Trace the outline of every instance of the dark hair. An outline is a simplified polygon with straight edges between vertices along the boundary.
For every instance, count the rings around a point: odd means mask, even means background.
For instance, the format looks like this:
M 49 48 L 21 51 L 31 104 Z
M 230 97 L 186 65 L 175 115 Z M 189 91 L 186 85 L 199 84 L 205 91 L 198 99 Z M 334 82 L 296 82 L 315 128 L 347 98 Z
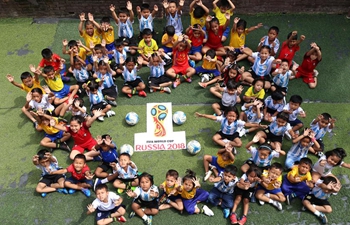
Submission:
M 118 159 L 119 158 L 122 156 L 127 156 L 130 160 L 131 157 L 129 153 L 124 152 L 124 153 L 119 154 L 119 155 Z
M 217 16 L 216 18 L 215 16 L 211 18 L 213 19 L 209 22 L 211 28 L 212 23 L 218 23 L 219 25 L 219 19 L 218 21 Z
M 321 47 L 317 44 L 318 47 L 321 52 Z M 313 47 L 310 48 L 313 49 Z
M 301 105 L 301 104 L 303 101 L 302 97 L 298 95 L 292 95 L 289 100 L 289 102 L 297 103 Z
M 103 183 L 99 184 L 95 187 L 95 193 L 99 190 L 106 189 L 104 190 L 108 191 L 108 186 L 105 184 L 101 184 Z
M 206 13 L 204 9 L 202 7 L 198 6 L 194 8 L 193 13 L 193 17 L 197 19 L 199 19 L 205 15 Z
M 103 23 L 110 23 L 110 17 L 105 16 L 104 18 L 103 16 L 100 22 Z
M 279 28 L 276 26 L 271 26 L 268 31 L 275 30 L 278 35 L 279 33 Z
M 41 149 L 41 150 L 37 152 L 38 158 L 39 161 L 44 159 L 48 159 L 47 158 L 45 154 L 49 152 L 51 152 L 46 149 Z
M 275 162 L 272 164 L 271 163 L 270 169 L 274 168 L 279 170 L 283 171 L 283 167 L 281 163 Z
M 246 29 L 247 23 L 245 20 L 241 19 L 237 22 L 237 23 L 236 27 L 238 28 L 239 27 L 243 27 L 243 29 Z
M 141 11 L 146 10 L 150 10 L 150 5 L 147 3 L 143 3 L 140 8 L 141 8 Z
M 79 103 L 79 107 L 83 107 L 84 103 L 84 100 L 82 98 L 78 97 L 79 98 L 75 98 L 73 101 L 73 106 L 75 103 L 76 102 L 78 101 Z
M 287 113 L 283 112 L 279 112 L 276 117 L 277 118 L 281 119 L 287 122 L 289 121 L 289 115 Z
M 53 53 L 51 50 L 52 49 L 46 48 L 42 50 L 41 53 L 41 54 L 44 59 L 48 59 L 52 57 Z
M 177 6 L 177 2 L 175 0 L 171 0 L 167 2 L 169 3 L 167 4 L 174 3 L 175 3 L 176 7 Z
M 268 45 L 263 45 L 260 50 L 259 52 L 261 52 L 263 49 L 267 49 L 270 54 L 271 52 L 271 47 Z
M 228 1 L 226 0 L 220 0 L 221 6 L 221 7 L 225 7 L 226 8 L 230 6 Z
M 254 79 L 252 83 L 252 87 L 253 86 L 258 82 L 261 81 L 263 84 L 263 88 L 265 84 L 265 80 L 262 79 L 258 77 Z
M 89 82 L 88 85 L 89 90 L 92 92 L 99 89 L 100 85 L 99 83 L 93 80 Z
M 281 60 L 281 63 L 286 62 L 289 66 L 289 61 L 288 60 L 284 58 L 284 59 Z
M 101 136 L 102 139 L 106 139 L 108 136 L 111 140 L 112 138 L 109 134 L 105 134 Z
M 125 7 L 121 7 L 120 9 L 119 7 L 118 14 L 119 17 L 119 14 L 124 14 L 128 15 L 129 13 L 128 9 Z
M 134 62 L 136 65 L 137 61 L 136 57 L 132 56 L 128 56 L 125 61 L 125 65 L 130 62 Z
M 258 149 L 259 150 L 266 150 L 270 151 L 270 153 L 273 151 L 271 145 L 267 143 L 263 143 L 265 144 L 260 145 Z
M 94 48 L 95 52 L 96 51 L 98 50 L 103 51 L 103 48 L 101 44 L 96 44 Z M 103 61 L 102 59 L 101 61 Z
M 86 26 L 90 25 L 94 26 L 93 22 L 89 20 L 86 20 L 85 23 L 85 29 L 86 27 Z
M 344 158 L 347 156 L 346 151 L 342 148 L 335 148 L 335 149 L 328 151 L 325 153 L 326 158 L 330 157 L 331 156 L 335 156 L 339 158 L 340 159 L 338 163 L 334 166 L 339 166 Z
M 229 90 L 232 90 L 237 89 L 238 85 L 238 83 L 234 82 L 234 80 L 233 79 L 229 79 L 226 84 L 226 88 Z
M 335 177 L 331 176 L 325 176 L 327 177 L 322 177 L 321 180 L 323 180 L 323 184 L 327 185 L 332 182 L 335 183 L 337 183 L 337 179 Z
M 124 45 L 124 38 L 122 37 L 117 38 L 119 39 L 115 39 L 114 44 L 115 42 L 115 47 L 118 47 Z
M 260 168 L 254 164 L 250 165 L 250 166 L 248 170 L 247 170 L 245 174 L 247 175 L 251 173 L 252 172 L 254 172 L 258 178 L 259 177 L 260 177 L 262 173 L 261 168 Z
M 193 179 L 196 179 L 196 173 L 193 171 L 189 169 L 187 169 L 185 173 L 185 175 L 182 179 L 182 183 L 183 183 L 187 180 L 193 181 Z M 195 185 L 194 183 L 193 186 Z
M 210 58 L 214 58 L 216 55 L 216 53 L 214 49 L 209 49 L 206 53 L 206 55 L 212 57 Z
M 227 71 L 234 70 L 237 72 L 237 76 L 239 73 L 239 69 L 238 65 L 233 63 L 234 64 L 230 64 L 227 68 Z M 230 79 L 226 82 L 228 83 L 228 81 L 233 80 L 231 82 L 235 83 L 234 80 Z M 237 85 L 238 87 L 238 84 Z
M 138 177 L 139 179 L 139 183 L 141 183 L 141 179 L 144 178 L 148 178 L 150 181 L 152 186 L 154 184 L 153 177 L 152 175 L 146 172 L 144 172 Z
M 279 91 L 275 91 L 271 93 L 271 98 L 276 101 L 282 100 L 284 97 L 284 95 Z
M 177 171 L 173 169 L 171 169 L 167 171 L 166 176 L 166 177 L 171 176 L 175 178 L 176 179 L 177 179 L 179 175 Z
M 238 54 L 234 49 L 233 51 L 229 50 L 226 52 L 226 57 L 232 57 L 235 61 L 237 58 Z
M 152 35 L 152 33 L 151 29 L 147 28 L 145 28 L 142 32 L 142 36 L 147 35 Z
M 100 60 L 98 63 L 98 67 L 103 66 L 108 66 L 109 64 L 105 62 L 103 61 L 105 60 Z
M 301 164 L 305 164 L 309 166 L 310 167 L 310 171 L 311 170 L 313 163 L 312 165 L 312 160 L 310 158 L 306 157 L 302 158 L 301 158 L 299 162 L 299 166 Z
M 73 162 L 75 159 L 83 159 L 84 161 L 85 162 L 86 162 L 86 158 L 84 154 L 79 154 L 75 155 Z
M 43 73 L 46 74 L 50 72 L 54 71 L 54 67 L 52 65 L 48 65 L 43 68 Z
M 174 36 L 175 32 L 175 30 L 174 26 L 170 25 L 169 25 L 165 27 L 165 33 L 169 36 Z
M 38 88 L 33 88 L 31 91 L 31 93 L 40 93 L 38 94 L 43 95 L 43 93 L 42 89 Z
M 76 40 L 70 40 L 68 43 L 68 45 L 69 49 L 70 49 L 75 46 L 78 47 L 78 44 Z
M 237 117 L 236 119 L 238 119 L 239 113 L 238 114 L 238 109 L 234 106 L 230 106 L 228 107 L 227 107 L 224 113 L 225 118 L 226 117 L 228 113 L 232 111 L 236 113 Z
M 33 77 L 31 73 L 26 71 L 27 72 L 23 72 L 20 76 L 20 78 L 22 81 L 28 78 L 29 77 Z
M 75 115 L 71 117 L 70 122 L 75 121 L 76 121 L 81 125 L 83 123 L 84 119 L 83 117 L 78 115 Z
M 324 113 L 320 114 L 323 116 L 323 119 L 328 120 L 328 121 L 332 118 L 330 114 L 328 113 Z
M 287 35 L 287 39 L 288 39 L 292 36 L 292 41 L 293 40 L 297 40 L 298 39 L 298 35 L 297 34 L 293 36 L 292 35 L 292 32 L 291 32 Z
M 308 139 L 310 143 L 312 140 L 310 136 L 305 136 L 299 141 L 305 140 L 303 139 Z
M 224 168 L 224 172 L 227 172 L 233 175 L 234 176 L 236 176 L 237 172 L 237 167 L 236 166 L 231 164 L 232 165 L 228 165 Z

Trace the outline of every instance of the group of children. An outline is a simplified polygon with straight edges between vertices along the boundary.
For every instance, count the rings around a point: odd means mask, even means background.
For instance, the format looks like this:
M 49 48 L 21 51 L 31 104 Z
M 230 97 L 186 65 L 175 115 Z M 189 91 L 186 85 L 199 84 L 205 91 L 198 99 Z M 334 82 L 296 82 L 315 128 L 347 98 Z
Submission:
M 300 198 L 304 206 L 326 223 L 328 218 L 324 215 L 332 210 L 327 198 L 333 193 L 337 193 L 341 187 L 340 181 L 330 172 L 334 166 L 350 168 L 350 164 L 342 162 L 347 153 L 340 147 L 324 153 L 323 137 L 333 129 L 335 121 L 329 113 L 322 113 L 311 122 L 308 129 L 298 117 L 306 118 L 306 113 L 300 106 L 303 101 L 300 95 L 292 95 L 286 103 L 289 79 L 300 78 L 311 88 L 316 88 L 318 71 L 314 69 L 322 59 L 321 48 L 313 42 L 309 51 L 305 53 L 302 63 L 298 65 L 293 58 L 305 36 L 298 37 L 297 31 L 291 31 L 281 46 L 278 39 L 279 27 L 271 26 L 267 35 L 261 38 L 255 51 L 245 45 L 246 34 L 262 27 L 261 23 L 248 28 L 245 19 L 235 17 L 231 28 L 230 21 L 235 7 L 231 0 L 213 0 L 212 17 L 208 8 L 199 0 L 193 0 L 190 4 L 191 25 L 184 31 L 181 19 L 184 0 L 178 1 L 163 1 L 166 22 L 160 44 L 157 40 L 153 21 L 159 10 L 157 4 L 151 8 L 148 3 L 135 7 L 139 24 L 139 36 L 133 27 L 135 17 L 131 1 L 116 11 L 114 4 L 109 6 L 110 13 L 117 26 L 117 40 L 109 17 L 103 17 L 98 24 L 92 14 L 80 13 L 79 34 L 85 41 L 63 40 L 62 53 L 68 55 L 70 68 L 66 68 L 66 60 L 46 48 L 41 51 L 42 59 L 37 67 L 30 65 L 30 72 L 21 73 L 22 83 L 17 83 L 11 74 L 6 75 L 9 82 L 27 92 L 26 102 L 21 111 L 33 122 L 34 129 L 46 133 L 39 144 L 47 149 L 40 150 L 33 158 L 33 162 L 43 173 L 36 190 L 44 198 L 50 191 L 71 194 L 79 190 L 89 197 L 93 187 L 97 198 L 88 207 L 88 214 L 97 211 L 97 224 L 108 224 L 114 221 L 125 222 L 125 208 L 121 197 L 108 189 L 106 183 L 111 182 L 118 192 L 134 198 L 130 218 L 136 214 L 147 224 L 152 224 L 152 217 L 160 210 L 171 208 L 191 214 L 203 213 L 209 216 L 215 215 L 206 204 L 201 209 L 196 203 L 203 202 L 222 207 L 225 218 L 229 218 L 232 224 L 246 224 L 249 204 L 257 199 L 261 205 L 268 202 L 282 211 L 282 201 L 290 204 L 293 199 Z M 212 104 L 214 115 L 196 113 L 196 117 L 204 117 L 220 123 L 220 130 L 214 134 L 213 141 L 221 147 L 216 156 L 205 155 L 203 159 L 205 173 L 204 180 L 215 184 L 209 192 L 200 188 L 199 180 L 194 171 L 188 170 L 182 180 L 176 170 L 169 170 L 166 174 L 166 180 L 158 187 L 154 184 L 152 175 L 140 172 L 128 153 L 118 153 L 116 144 L 108 134 L 93 138 L 89 130 L 95 120 L 104 121 L 104 117 L 115 116 L 112 108 L 117 106 L 118 90 L 115 79 L 124 79 L 121 91 L 129 98 L 136 94 L 146 98 L 146 85 L 150 93 L 158 91 L 171 93 L 170 87 L 176 88 L 184 80 L 190 84 L 195 73 L 200 77 L 199 85 L 204 88 L 211 86 L 209 91 L 221 101 Z M 234 163 L 238 148 L 242 146 L 241 136 L 255 132 L 254 137 L 245 147 L 252 156 L 243 163 L 240 168 L 243 175 L 239 179 L 237 167 Z M 54 148 L 68 151 L 72 164 L 66 168 L 59 168 L 57 158 L 52 155 Z M 143 65 L 149 67 L 149 75 L 146 82 L 137 74 Z M 102 161 L 93 174 L 86 163 L 92 160 Z M 284 137 L 292 141 L 294 145 L 286 152 L 281 148 Z M 248 70 L 239 66 L 238 62 L 246 58 L 253 66 Z M 272 159 L 286 154 L 286 164 L 272 163 Z M 242 200 L 244 214 L 239 218 L 235 211 Z M 313 163 L 307 153 L 316 154 L 320 159 Z M 66 73 L 72 74 L 76 82 L 71 85 L 65 84 L 71 80 Z M 73 148 L 69 147 L 66 142 L 71 137 L 74 141 Z M 89 102 L 90 114 L 84 104 L 86 95 Z M 64 118 L 68 110 L 72 115 L 70 122 Z M 42 86 L 39 77 L 43 78 L 47 86 Z M 64 173 L 71 173 L 71 178 L 65 178 Z M 236 104 L 241 104 L 241 112 L 237 110 Z M 289 171 L 282 179 L 283 170 Z M 245 93 L 242 85 L 249 86 Z M 222 44 L 229 39 L 229 46 Z M 202 60 L 202 65 L 195 65 Z M 272 93 L 266 97 L 266 92 Z

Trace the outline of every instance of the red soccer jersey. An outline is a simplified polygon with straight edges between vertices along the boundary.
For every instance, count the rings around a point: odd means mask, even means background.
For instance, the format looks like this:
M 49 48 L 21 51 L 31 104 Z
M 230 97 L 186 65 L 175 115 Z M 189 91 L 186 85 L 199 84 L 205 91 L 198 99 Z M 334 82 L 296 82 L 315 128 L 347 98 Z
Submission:
M 297 51 L 299 51 L 300 47 L 299 45 L 295 45 L 291 48 L 289 48 L 288 43 L 288 41 L 284 41 L 282 45 L 281 50 L 279 54 L 278 59 L 287 59 L 289 63 L 289 66 L 291 66 L 294 56 Z
M 315 60 L 311 60 L 310 56 L 307 56 L 307 54 L 305 54 L 301 65 L 297 68 L 297 70 L 302 76 L 306 76 L 311 77 L 313 76 L 313 71 L 316 67 L 320 61 L 316 58 Z
M 201 35 L 197 38 L 193 35 L 193 30 L 190 30 L 189 33 L 189 38 L 191 41 L 192 48 L 193 47 L 197 47 L 202 45 L 203 43 L 204 37 L 205 36 Z
M 217 34 L 216 34 L 210 29 L 209 28 L 207 32 L 208 34 L 208 39 L 205 45 L 215 50 L 220 47 L 222 47 L 222 43 L 221 42 L 222 36 L 224 31 L 223 26 L 219 26 L 219 28 Z
M 55 71 L 59 70 L 60 64 L 60 56 L 56 54 L 53 54 L 52 59 L 51 61 L 45 60 L 47 59 L 42 59 L 39 64 L 40 67 L 44 67 L 49 65 L 53 66 Z
M 74 140 L 75 143 L 73 144 L 77 145 L 81 145 L 87 142 L 92 138 L 91 134 L 89 130 L 89 127 L 86 126 L 86 122 L 83 122 L 83 123 L 80 129 L 77 133 L 75 133 L 71 130 L 69 126 L 66 127 L 67 131 L 68 132 L 69 132 Z
M 190 50 L 186 49 L 183 51 L 179 51 L 175 48 L 173 51 L 173 64 L 174 66 L 183 67 L 188 66 L 188 55 L 189 51 Z
M 84 180 L 85 178 L 85 173 L 86 171 L 90 171 L 90 168 L 86 165 L 83 167 L 81 172 L 79 173 L 76 171 L 73 165 L 74 164 L 72 164 L 68 166 L 67 171 L 68 172 L 72 174 L 72 177 L 78 180 Z

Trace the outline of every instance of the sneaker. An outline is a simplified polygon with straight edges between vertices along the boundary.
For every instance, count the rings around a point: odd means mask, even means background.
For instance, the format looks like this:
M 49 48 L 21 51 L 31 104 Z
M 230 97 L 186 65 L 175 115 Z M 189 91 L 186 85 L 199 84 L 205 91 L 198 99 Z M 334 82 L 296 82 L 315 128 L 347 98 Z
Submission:
M 320 74 L 319 73 L 318 71 L 314 69 L 313 72 L 314 77 L 316 77 Z
M 47 193 L 43 192 L 42 194 L 41 192 L 41 195 L 43 198 L 47 196 Z
M 202 82 L 198 82 L 198 85 L 202 87 L 202 88 L 206 88 L 207 86 L 207 84 Z
M 168 87 L 164 87 L 163 90 L 164 92 L 171 93 L 171 89 Z
M 71 150 L 67 143 L 65 142 L 61 142 L 59 145 L 59 149 L 64 150 L 68 152 L 72 151 Z
M 239 133 L 239 137 L 241 137 L 245 135 L 246 134 L 246 130 L 243 128 L 237 133 Z
M 328 222 L 328 220 L 325 214 L 321 212 L 320 213 L 319 218 L 320 218 L 323 224 L 327 224 Z
M 125 217 L 123 216 L 119 216 L 118 218 L 117 216 L 117 221 L 119 221 L 119 222 L 123 223 L 127 221 Z
M 289 132 L 287 131 L 284 133 L 287 140 L 291 140 L 292 138 Z
M 185 79 L 186 82 L 191 83 L 192 81 L 193 80 L 189 77 Z
M 281 203 L 277 201 L 273 201 L 272 205 L 274 205 L 277 209 L 281 211 L 282 209 L 282 204 Z
M 266 203 L 264 201 L 260 200 L 259 199 L 259 203 L 260 205 L 264 205 Z
M 142 90 L 138 92 L 138 95 L 142 97 L 147 97 L 147 95 L 145 91 Z
M 204 214 L 208 216 L 214 216 L 214 214 L 212 210 L 205 205 L 204 205 L 202 209 L 203 209 Z
M 207 181 L 212 174 L 212 171 L 210 170 L 206 172 L 204 177 L 204 181 Z
M 151 93 L 156 92 L 156 89 L 150 88 L 149 91 Z
M 129 215 L 129 218 L 133 218 L 135 216 L 135 212 L 133 211 L 131 211 Z
M 146 220 L 144 220 L 144 224 L 147 225 L 152 225 L 152 216 L 148 216 Z
M 232 153 L 235 155 L 237 155 L 237 153 L 238 153 L 236 148 L 234 146 L 232 149 Z
M 159 205 L 166 203 L 167 203 L 168 199 L 166 195 L 165 193 L 164 196 L 163 194 L 159 200 Z
M 69 189 L 68 193 L 71 194 L 73 194 L 77 191 L 74 189 Z
M 107 100 L 107 103 L 111 105 L 112 106 L 116 107 L 117 106 L 117 102 L 115 101 Z
M 129 93 L 128 95 L 127 93 L 127 97 L 131 98 L 132 96 L 133 95 Z
M 101 116 L 96 119 L 102 122 L 104 121 L 104 117 L 102 116 Z
M 317 155 L 319 158 L 323 156 L 325 154 L 321 151 L 320 151 L 316 153 L 318 154 Z
M 115 112 L 111 110 L 110 110 L 106 113 L 107 117 L 110 117 L 115 115 Z
M 65 194 L 69 194 L 68 193 L 67 189 L 63 188 L 60 188 L 56 190 L 57 192 Z
M 287 205 L 291 205 L 292 200 L 296 197 L 292 194 L 294 193 L 291 194 L 286 196 Z
M 306 209 L 304 205 L 301 209 L 301 211 L 306 211 Z
M 217 169 L 216 166 L 215 166 L 211 164 L 209 164 L 210 171 L 211 170 Z
M 96 190 L 96 186 L 100 184 L 102 184 L 101 181 L 101 179 L 97 178 L 96 178 L 94 183 L 93 190 Z
M 91 195 L 91 193 L 89 189 L 85 188 L 84 187 L 81 191 L 83 192 L 86 197 L 90 197 Z
M 247 218 L 244 214 L 238 222 L 239 225 L 244 225 L 246 223 L 247 219 Z
M 203 74 L 201 77 L 201 82 L 204 83 L 208 82 L 210 79 L 208 74 Z
M 230 209 L 226 208 L 223 209 L 223 214 L 224 218 L 228 218 L 230 214 Z
M 251 197 L 250 200 L 250 202 L 255 203 L 256 201 L 255 192 L 254 192 Z
M 173 88 L 175 88 L 181 84 L 180 80 L 178 79 L 174 81 L 173 84 Z
M 230 218 L 231 224 L 237 224 L 238 222 L 236 213 L 231 213 Z
M 194 68 L 195 66 L 195 61 L 193 60 L 189 60 L 189 65 Z

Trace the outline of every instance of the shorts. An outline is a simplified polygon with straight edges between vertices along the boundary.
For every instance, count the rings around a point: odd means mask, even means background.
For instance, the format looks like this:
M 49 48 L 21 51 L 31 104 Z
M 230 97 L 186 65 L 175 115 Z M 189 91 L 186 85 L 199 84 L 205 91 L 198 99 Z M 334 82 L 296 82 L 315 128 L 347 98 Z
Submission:
M 168 196 L 168 194 L 163 191 L 162 191 L 160 195 L 158 196 L 160 196 L 159 199 L 162 199 L 163 196 L 167 197 L 169 200 L 174 202 L 178 199 L 181 199 L 181 195 L 177 194 L 179 195 L 172 195 Z
M 115 46 L 114 42 L 113 42 L 109 44 L 105 44 L 107 45 L 105 46 L 108 51 L 112 51 L 115 50 Z M 113 58 L 113 54 L 108 54 L 109 59 L 112 59 Z
M 70 92 L 70 86 L 65 84 L 64 84 L 63 88 L 59 91 L 52 91 L 55 95 L 55 97 L 61 99 L 65 97 L 67 97 Z
M 103 220 L 101 219 L 109 218 L 109 216 L 113 213 L 117 212 L 120 207 L 125 208 L 125 206 L 123 205 L 118 205 L 120 206 L 115 206 L 112 210 L 104 211 L 102 211 L 97 208 L 96 211 L 96 221 Z
M 102 110 L 105 109 L 108 104 L 105 100 L 102 100 L 101 102 L 97 104 L 91 105 L 90 110 L 91 111 L 97 110 L 100 109 Z
M 307 194 L 304 198 L 303 200 L 308 200 L 311 204 L 319 206 L 323 206 L 328 205 L 330 206 L 330 204 L 328 200 L 326 199 L 321 199 L 317 198 L 312 194 Z
M 225 36 L 227 38 L 229 36 L 230 32 L 230 28 L 228 25 L 227 27 L 223 33 L 222 37 L 223 36 Z
M 276 91 L 281 92 L 287 93 L 288 88 L 286 87 L 282 87 L 277 85 L 273 83 L 270 85 L 276 88 Z
M 308 84 L 311 83 L 315 83 L 315 80 L 313 75 L 311 76 L 306 76 L 302 74 L 299 72 L 297 72 L 295 76 L 297 78 L 298 78 L 302 77 L 303 81 L 303 82 Z
M 154 87 L 152 86 L 158 87 L 160 86 L 158 85 L 169 82 L 173 81 L 168 77 L 163 75 L 159 77 L 149 77 L 148 83 L 149 85 L 149 87 Z
M 220 174 L 224 172 L 224 168 L 220 166 L 217 162 L 217 157 L 216 156 L 212 156 L 212 160 L 211 165 L 215 166 L 218 171 L 219 177 L 220 175 Z
M 69 182 L 73 184 L 84 183 L 85 183 L 91 186 L 92 188 L 93 186 L 93 182 L 92 180 L 84 179 L 79 180 L 71 176 L 72 177 L 67 178 L 66 181 L 67 182 Z
M 249 201 L 254 194 L 255 190 L 255 188 L 251 187 L 248 189 L 246 190 L 238 188 L 240 187 L 235 186 L 234 191 L 235 196 L 240 195 L 242 196 L 242 199 L 249 199 Z
M 173 66 L 170 68 L 174 69 L 175 73 L 178 74 L 186 75 L 188 67 L 189 68 L 190 68 L 189 63 L 188 65 L 188 61 L 187 64 L 184 66 Z
M 46 132 L 44 137 L 46 137 L 50 139 L 52 141 L 50 142 L 55 142 L 57 140 L 62 138 L 64 133 L 62 130 L 54 134 L 47 134 Z
M 126 178 L 128 179 L 119 178 L 119 177 L 115 179 L 122 181 L 124 184 L 128 184 L 127 183 L 135 181 L 137 178 L 136 174 L 134 178 Z
M 199 52 L 201 55 L 202 47 L 204 46 L 201 45 L 199 46 L 195 46 L 197 47 L 192 46 L 189 53 L 187 54 L 189 55 L 193 55 L 197 52 Z
M 87 66 L 89 64 L 93 65 L 93 60 L 92 55 L 87 55 L 86 58 L 85 62 Z
M 140 83 L 144 82 L 139 78 L 137 78 L 133 81 L 128 81 L 124 83 L 124 86 L 127 86 L 132 89 L 132 88 L 136 88 L 139 84 Z
M 229 106 L 227 106 L 223 105 L 222 101 L 221 101 L 216 104 L 219 104 L 220 108 L 220 110 L 225 112 L 226 110 Z
M 139 205 L 143 208 L 156 209 L 158 209 L 158 200 L 156 197 L 154 200 L 150 201 L 143 201 L 140 197 L 136 199 L 134 199 L 133 203 L 135 203 Z
M 82 145 L 78 145 L 74 144 L 73 148 L 72 146 L 72 151 L 75 150 L 79 151 L 82 155 L 83 154 L 85 149 L 89 150 L 87 151 L 91 151 L 91 150 L 97 143 L 95 139 L 93 138 L 91 138 L 91 139 L 87 141 L 83 144 Z
M 116 99 L 118 94 L 117 86 L 113 85 L 111 87 L 102 89 L 102 93 L 105 97 L 106 95 L 108 96 Z
M 98 167 L 102 169 L 104 173 L 105 172 L 109 172 L 107 171 L 112 170 L 112 167 L 111 167 L 109 162 L 102 162 Z
M 266 194 L 267 193 L 274 194 L 282 193 L 282 192 L 281 188 L 277 188 L 270 190 L 268 190 L 259 184 L 256 189 L 257 190 L 264 190 Z
M 205 69 L 201 66 L 199 66 L 195 68 L 196 72 L 196 74 L 203 73 L 203 74 L 206 73 L 210 74 L 210 73 L 214 74 L 215 78 L 216 77 L 220 75 L 220 72 L 216 69 Z
M 220 135 L 222 139 L 227 139 L 231 141 L 232 141 L 236 138 L 239 138 L 239 133 L 237 132 L 233 133 L 235 134 L 229 135 L 222 133 L 222 131 L 219 131 L 215 133 Z
M 212 44 L 207 42 L 204 46 L 205 46 L 216 51 L 220 48 L 223 48 L 223 46 L 221 42 L 219 43 L 214 43 Z
M 299 124 L 303 124 L 303 122 L 298 119 L 293 120 L 295 121 L 289 121 L 288 123 L 293 127 Z
M 277 136 L 272 133 L 271 132 L 269 128 L 265 129 L 264 131 L 267 137 L 266 139 L 272 142 L 278 142 L 282 144 L 283 136 Z
M 254 165 L 259 167 L 262 171 L 264 170 L 268 170 L 270 166 L 261 167 L 255 164 L 251 158 L 247 160 L 242 164 L 246 164 L 250 166 Z
M 260 75 L 257 75 L 253 70 L 250 72 L 252 76 L 252 78 L 257 79 L 258 78 L 265 81 L 269 81 L 270 83 L 271 79 L 270 75 L 258 76 Z
M 241 48 L 235 48 L 234 52 L 237 54 L 243 54 L 243 52 L 239 49 Z M 246 45 L 243 46 L 246 47 Z
M 58 183 L 58 180 L 62 178 L 66 178 L 65 177 L 63 174 L 58 174 L 56 175 L 45 175 L 40 178 L 39 183 L 43 183 L 47 185 L 45 186 L 50 186 L 51 184 Z
M 167 53 L 174 51 L 172 50 L 174 49 L 166 46 L 162 46 L 162 48 L 166 54 Z

